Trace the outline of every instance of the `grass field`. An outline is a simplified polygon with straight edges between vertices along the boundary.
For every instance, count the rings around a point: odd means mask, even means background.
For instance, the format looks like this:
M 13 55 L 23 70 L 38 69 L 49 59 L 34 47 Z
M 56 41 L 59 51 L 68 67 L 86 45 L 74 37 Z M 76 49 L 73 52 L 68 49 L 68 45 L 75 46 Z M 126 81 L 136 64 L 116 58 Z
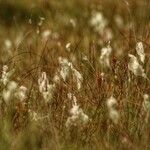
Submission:
M 149 96 L 150 92 L 150 0 L 29 0 L 0 0 L 0 85 L 0 150 L 101 150 L 150 150 L 150 100 Z

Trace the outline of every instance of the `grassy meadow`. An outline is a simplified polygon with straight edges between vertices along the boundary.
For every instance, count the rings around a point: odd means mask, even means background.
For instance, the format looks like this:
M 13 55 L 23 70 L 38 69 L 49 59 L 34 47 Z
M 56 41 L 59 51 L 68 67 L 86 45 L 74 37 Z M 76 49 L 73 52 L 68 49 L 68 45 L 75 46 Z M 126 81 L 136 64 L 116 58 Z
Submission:
M 0 0 L 0 150 L 139 150 L 150 150 L 150 49 L 150 0 L 29 0 Z

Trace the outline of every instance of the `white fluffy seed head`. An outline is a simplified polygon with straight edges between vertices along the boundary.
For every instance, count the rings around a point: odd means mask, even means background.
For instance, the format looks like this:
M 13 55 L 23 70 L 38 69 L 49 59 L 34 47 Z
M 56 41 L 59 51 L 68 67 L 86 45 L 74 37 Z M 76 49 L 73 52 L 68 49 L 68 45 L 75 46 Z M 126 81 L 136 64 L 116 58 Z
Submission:
M 18 89 L 17 94 L 16 92 L 18 99 L 19 97 L 20 101 L 24 101 L 27 97 L 27 88 L 24 86 L 20 86 Z
M 55 89 L 55 84 L 48 84 L 47 86 L 47 90 L 46 91 L 41 94 L 43 94 L 43 98 L 44 98 L 46 102 L 48 102 L 53 98 L 53 94 Z
M 130 54 L 128 55 L 130 59 L 128 65 L 128 69 L 133 72 L 133 74 L 137 76 L 141 76 L 145 78 L 146 78 L 146 74 L 144 73 L 144 69 L 143 68 L 139 63 L 137 59 L 134 55 Z
M 71 93 L 68 93 L 67 95 L 69 100 L 73 100 L 73 105 L 77 105 L 77 99 L 75 95 Z
M 79 106 L 78 104 L 77 106 L 77 100 L 75 96 L 73 95 L 75 94 L 69 93 L 67 95 L 69 99 L 69 100 L 73 100 L 72 107 L 69 112 L 70 112 L 70 116 L 71 114 L 70 118 L 69 116 L 66 122 L 66 127 L 68 128 L 73 125 L 75 126 L 79 124 L 86 124 L 89 120 L 89 118 L 83 111 Z
M 58 72 L 56 72 L 53 78 L 54 83 L 59 83 L 60 81 L 60 76 L 59 78 Z
M 76 69 L 72 67 L 72 69 L 73 75 L 77 83 L 77 89 L 80 90 L 82 85 L 83 79 L 83 78 L 80 72 L 76 70 Z
M 48 80 L 46 72 L 42 72 L 42 73 L 38 80 L 39 88 L 39 90 L 41 93 L 46 91 L 47 89 L 48 83 L 49 85 L 49 80 Z
M 61 77 L 65 82 L 68 76 L 69 76 L 70 66 L 71 65 L 69 61 L 68 60 L 68 59 L 60 57 L 58 59 L 60 66 L 61 64 L 60 68 L 59 73 Z
M 73 106 L 70 111 L 70 114 L 73 115 L 78 115 L 80 112 L 79 106 L 77 105 L 73 105 Z
M 60 57 L 58 58 L 60 59 L 58 59 L 61 66 L 60 67 L 60 71 L 59 69 L 58 73 L 63 80 L 66 81 L 69 76 L 70 72 L 71 70 L 72 72 L 74 81 L 75 80 L 77 84 L 77 89 L 80 90 L 81 88 L 82 83 L 83 79 L 83 78 L 80 72 L 75 69 L 72 63 L 68 61 L 68 59 Z
M 139 57 L 141 62 L 144 63 L 145 59 L 145 56 L 143 44 L 142 42 L 138 42 L 136 45 L 136 51 Z
M 89 118 L 78 105 L 73 105 L 73 106 L 70 111 L 70 115 L 72 116 L 68 117 L 68 118 L 66 122 L 66 127 L 68 128 L 73 125 L 75 126 L 79 124 L 86 124 L 89 120 Z
M 55 87 L 55 82 L 54 84 L 50 84 L 46 74 L 46 72 L 42 72 L 42 73 L 38 80 L 39 88 L 39 90 L 43 97 L 46 103 L 47 102 L 48 102 L 52 99 L 54 91 L 56 86 Z

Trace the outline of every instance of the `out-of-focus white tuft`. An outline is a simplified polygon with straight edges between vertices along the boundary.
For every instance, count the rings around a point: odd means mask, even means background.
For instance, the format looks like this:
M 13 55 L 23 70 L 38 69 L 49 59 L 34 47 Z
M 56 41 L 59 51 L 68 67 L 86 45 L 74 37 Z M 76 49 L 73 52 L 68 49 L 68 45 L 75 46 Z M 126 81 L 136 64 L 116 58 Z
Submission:
M 112 49 L 110 45 L 108 45 L 108 46 L 101 49 L 101 55 L 99 60 L 101 65 L 103 65 L 105 67 L 106 66 L 110 68 L 110 59 L 109 61 L 110 57 L 111 54 L 112 50 Z
M 100 12 L 93 12 L 92 15 L 90 22 L 90 25 L 94 28 L 95 32 L 97 32 L 101 34 L 103 34 L 103 32 L 107 24 L 108 24 L 106 19 L 104 17 L 102 13 Z
M 112 95 L 109 99 L 108 97 L 106 104 L 107 102 L 107 106 L 109 114 L 109 118 L 116 124 L 118 123 L 120 116 L 116 108 L 115 108 L 117 105 L 117 101 Z
M 148 94 L 144 94 L 143 96 L 143 100 L 144 99 L 142 104 L 144 112 L 145 112 L 145 122 L 148 123 L 150 115 L 150 102 L 149 95 Z
M 76 25 L 76 20 L 73 18 L 72 17 L 69 21 L 71 25 L 75 28 L 77 24 Z
M 27 88 L 24 86 L 20 86 L 17 91 L 16 94 L 16 95 L 21 102 L 23 102 L 27 97 Z
M 40 17 L 40 22 L 39 20 L 38 26 L 42 26 L 45 19 L 44 17 Z
M 9 102 L 13 97 L 14 96 L 18 85 L 17 84 L 15 81 L 9 81 L 6 87 L 3 91 L 2 96 L 6 104 L 10 103 Z
M 122 28 L 124 26 L 124 22 L 122 17 L 119 15 L 115 15 L 114 18 L 114 20 L 116 24 L 119 28 Z
M 42 32 L 42 36 L 43 40 L 47 40 L 50 35 L 51 35 L 51 31 L 49 30 L 45 30 Z
M 12 45 L 13 45 L 11 40 L 7 39 L 4 41 L 5 50 L 6 49 L 10 54 L 11 52 Z
M 150 112 L 150 104 L 149 95 L 148 94 L 144 94 L 143 97 L 144 101 L 143 102 L 143 107 L 146 112 Z
M 71 46 L 71 43 L 67 43 L 66 45 L 66 49 L 69 53 L 71 49 L 70 50 Z

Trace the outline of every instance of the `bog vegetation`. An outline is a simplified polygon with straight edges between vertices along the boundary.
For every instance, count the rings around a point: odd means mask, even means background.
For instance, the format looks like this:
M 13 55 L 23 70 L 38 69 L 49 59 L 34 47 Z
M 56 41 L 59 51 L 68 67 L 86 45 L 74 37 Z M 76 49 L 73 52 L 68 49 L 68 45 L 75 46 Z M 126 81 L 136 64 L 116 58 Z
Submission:
M 58 150 L 71 150 L 128 149 L 150 149 L 150 100 L 149 96 L 150 92 L 150 0 L 45 0 L 0 0 L 0 7 L 0 92 L 0 150 L 11 150 L 38 149 L 47 150 L 51 149 Z

